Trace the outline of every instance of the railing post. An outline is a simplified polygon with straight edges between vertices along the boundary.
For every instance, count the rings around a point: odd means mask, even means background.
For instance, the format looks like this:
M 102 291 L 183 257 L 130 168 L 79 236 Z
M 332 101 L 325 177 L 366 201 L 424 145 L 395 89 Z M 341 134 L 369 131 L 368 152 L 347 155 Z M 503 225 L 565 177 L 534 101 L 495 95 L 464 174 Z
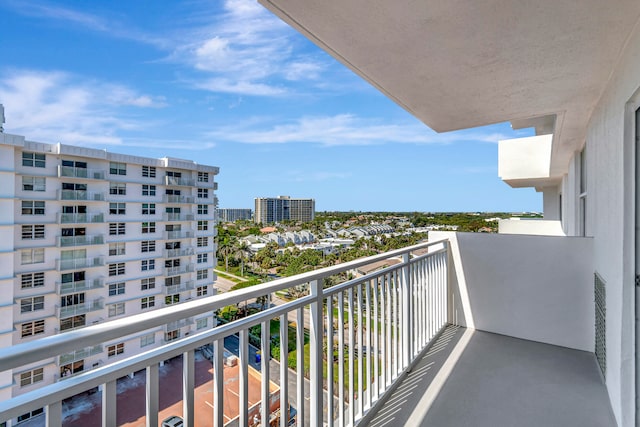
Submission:
M 310 425 L 315 426 L 323 426 L 323 361 L 322 357 L 323 353 L 323 293 L 321 280 L 315 280 L 310 283 L 311 287 L 311 294 L 314 298 L 310 308 L 310 400 L 311 406 Z M 298 349 L 298 351 L 303 351 L 303 349 Z
M 159 368 L 157 362 L 146 368 L 145 398 L 146 404 L 146 427 L 156 427 L 158 424 L 159 400 Z
M 409 366 L 411 360 L 412 348 L 411 343 L 413 334 L 411 317 L 412 319 L 410 300 L 411 302 L 410 269 L 409 261 L 410 259 L 410 252 L 403 253 L 402 282 L 402 298 L 401 302 L 402 306 L 402 363 L 403 361 L 402 368 L 405 368 Z

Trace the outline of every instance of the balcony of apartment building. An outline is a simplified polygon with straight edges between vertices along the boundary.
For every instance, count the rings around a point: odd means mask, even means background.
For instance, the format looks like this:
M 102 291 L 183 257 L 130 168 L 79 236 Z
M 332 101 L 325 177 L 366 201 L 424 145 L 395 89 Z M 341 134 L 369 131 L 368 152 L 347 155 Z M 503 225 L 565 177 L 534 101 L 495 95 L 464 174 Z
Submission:
M 70 247 L 83 246 L 100 245 L 104 244 L 104 235 L 77 235 L 75 236 L 57 236 L 57 246 L 61 248 Z
M 58 190 L 57 195 L 58 200 L 65 201 L 105 201 L 105 192 L 96 192 L 84 190 Z
M 98 267 L 104 266 L 104 256 L 98 256 L 96 257 L 79 258 L 63 259 L 56 259 L 55 265 L 57 271 L 62 271 L 87 268 Z
M 299 421 L 312 426 L 331 425 L 567 425 L 594 426 L 615 425 L 603 379 L 607 368 L 593 351 L 602 338 L 595 331 L 594 279 L 591 269 L 592 239 L 551 236 L 496 235 L 438 232 L 431 237 L 434 241 L 239 290 L 191 301 L 47 338 L 47 343 L 36 341 L 0 350 L 0 371 L 11 371 L 27 364 L 166 325 L 163 346 L 75 376 L 72 383 L 63 381 L 0 403 L 0 422 L 45 406 L 50 427 L 61 425 L 63 399 L 101 385 L 103 426 L 115 425 L 119 406 L 114 386 L 118 378 L 143 369 L 147 374 L 146 405 L 143 415 L 152 426 L 157 424 L 161 410 L 158 399 L 158 364 L 179 355 L 183 360 L 183 417 L 187 426 L 199 425 L 194 413 L 194 356 L 200 347 L 213 343 L 213 364 L 211 414 L 215 425 L 225 426 L 222 408 L 229 404 L 238 405 L 240 425 L 250 425 L 247 373 L 256 351 L 261 351 L 262 400 L 269 401 L 268 381 L 279 381 L 281 407 L 294 407 Z M 175 333 L 195 317 L 232 305 L 242 304 L 304 285 L 308 294 L 212 329 L 183 334 Z M 303 369 L 268 369 L 271 339 L 270 320 L 280 319 L 279 341 L 293 340 L 300 349 L 308 342 L 310 362 L 307 380 Z M 239 400 L 224 402 L 223 361 L 225 339 L 233 336 L 236 343 L 240 377 Z M 346 277 L 349 271 L 390 258 L 401 259 L 400 263 L 324 288 L 328 278 Z M 249 344 L 249 330 L 260 324 L 262 332 L 258 343 Z M 263 404 L 259 418 L 274 417 Z M 278 358 L 288 360 L 288 351 L 284 345 Z M 298 366 L 302 366 L 305 352 L 298 352 Z
M 163 215 L 163 220 L 166 221 L 194 221 L 195 217 L 196 216 L 192 213 L 188 212 L 182 213 L 171 213 L 165 212 Z
M 97 213 L 65 213 L 59 212 L 57 215 L 57 220 L 58 224 L 81 224 L 100 223 L 104 223 L 104 214 L 96 212 Z
M 58 318 L 64 318 L 72 316 L 75 316 L 104 309 L 104 298 L 97 298 L 89 301 L 72 301 L 69 305 L 61 306 L 56 306 Z
M 164 253 L 165 258 L 175 258 L 180 257 L 191 256 L 195 254 L 195 250 L 191 247 L 187 248 L 166 249 L 165 248 Z
M 58 165 L 58 178 L 78 178 L 94 180 L 105 180 L 105 170 L 97 169 L 89 169 L 85 167 Z
M 165 194 L 163 197 L 163 203 L 182 204 L 191 204 L 195 203 L 195 197 L 190 195 Z
M 188 280 L 183 282 L 172 285 L 165 285 L 164 290 L 165 294 L 169 295 L 176 294 L 193 290 L 195 287 L 195 282 L 192 280 Z
M 187 186 L 191 187 L 195 186 L 196 183 L 194 179 L 183 177 L 169 176 L 165 176 L 164 179 L 164 185 L 169 186 Z
M 71 294 L 74 293 L 88 291 L 96 289 L 100 289 L 104 287 L 104 278 L 96 278 L 94 279 L 73 281 L 67 282 L 56 282 L 57 293 L 61 295 Z
M 179 230 L 165 231 L 164 235 L 164 239 L 166 240 L 183 239 L 190 239 L 195 237 L 194 231 L 192 230 L 185 230 L 181 229 Z
M 170 266 L 164 266 L 164 276 L 176 276 L 189 273 L 193 273 L 195 270 L 194 265 L 190 263 L 185 264 Z

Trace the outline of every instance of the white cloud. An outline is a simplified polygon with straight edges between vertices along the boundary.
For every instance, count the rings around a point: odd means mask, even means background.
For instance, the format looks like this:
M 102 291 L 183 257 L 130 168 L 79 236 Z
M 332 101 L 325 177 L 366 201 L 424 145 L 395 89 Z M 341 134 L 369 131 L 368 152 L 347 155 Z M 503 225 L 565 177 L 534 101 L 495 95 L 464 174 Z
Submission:
M 29 139 L 52 143 L 61 142 L 70 144 L 103 145 L 118 145 L 124 143 L 119 134 L 124 131 L 143 128 L 146 124 L 139 120 L 122 118 L 128 116 L 118 110 L 127 107 L 159 107 L 164 105 L 164 100 L 141 94 L 121 85 L 87 80 L 62 72 L 39 72 L 27 70 L 7 71 L 0 83 L 0 103 L 4 104 L 6 112 L 5 131 L 24 135 Z

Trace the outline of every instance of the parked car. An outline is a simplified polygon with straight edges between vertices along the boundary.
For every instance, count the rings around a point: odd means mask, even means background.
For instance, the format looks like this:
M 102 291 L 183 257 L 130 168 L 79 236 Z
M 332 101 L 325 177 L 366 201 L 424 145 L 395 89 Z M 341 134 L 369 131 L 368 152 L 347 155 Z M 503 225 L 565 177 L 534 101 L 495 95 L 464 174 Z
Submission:
M 182 427 L 183 425 L 183 419 L 179 416 L 173 416 L 166 418 L 162 423 L 162 427 Z

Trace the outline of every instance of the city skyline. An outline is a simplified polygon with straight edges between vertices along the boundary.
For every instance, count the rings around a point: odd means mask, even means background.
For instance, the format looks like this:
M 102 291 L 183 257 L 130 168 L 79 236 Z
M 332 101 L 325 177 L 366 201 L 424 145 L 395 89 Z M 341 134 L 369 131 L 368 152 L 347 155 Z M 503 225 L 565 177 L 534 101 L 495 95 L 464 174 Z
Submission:
M 438 135 L 252 0 L 216 2 L 163 3 L 161 8 L 94 2 L 80 7 L 73 2 L 17 1 L 5 0 L 0 2 L 0 19 L 10 42 L 3 45 L 3 63 L 0 67 L 0 101 L 6 108 L 5 132 L 23 135 L 36 142 L 72 144 L 153 157 L 180 157 L 220 166 L 219 187 L 220 207 L 246 207 L 256 195 L 281 194 L 316 198 L 318 211 L 542 211 L 542 197 L 532 189 L 512 190 L 497 177 L 497 140 L 530 135 L 530 130 L 513 131 L 507 123 Z M 416 171 L 422 171 L 421 179 L 416 181 Z

